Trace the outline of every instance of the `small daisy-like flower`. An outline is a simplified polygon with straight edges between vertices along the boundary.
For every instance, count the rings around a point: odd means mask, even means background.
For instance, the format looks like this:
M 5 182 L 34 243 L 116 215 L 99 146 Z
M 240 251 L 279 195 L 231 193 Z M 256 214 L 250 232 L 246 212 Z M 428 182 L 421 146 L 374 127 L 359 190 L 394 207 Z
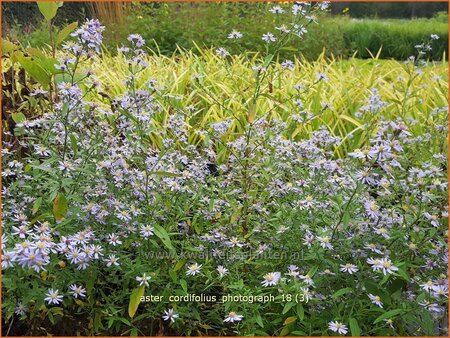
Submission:
M 347 273 L 352 274 L 360 270 L 353 264 L 348 263 L 344 265 L 340 265 L 341 267 L 340 271 L 345 272 L 349 272 Z
M 375 258 L 377 259 L 369 258 L 368 257 L 367 263 L 372 266 L 371 267 L 373 270 L 374 271 L 380 270 L 382 268 L 383 264 L 381 259 Z
M 172 321 L 170 322 L 174 323 L 176 318 L 179 318 L 179 314 L 175 313 L 173 309 L 169 309 L 164 311 L 165 315 L 162 316 L 163 319 L 167 321 Z
M 322 73 L 318 73 L 316 76 L 316 81 L 328 81 L 329 79 L 326 75 Z
M 74 298 L 83 297 L 83 299 L 86 295 L 86 289 L 81 286 L 78 286 L 74 284 L 73 284 L 69 287 L 71 291 Z
M 434 284 L 432 280 L 428 280 L 426 283 L 420 284 L 420 286 L 423 290 L 427 291 L 431 291 L 433 286 L 434 286 Z
M 63 295 L 59 295 L 59 290 L 50 288 L 49 290 L 48 288 L 48 292 L 46 295 L 47 297 L 43 299 L 49 304 L 53 304 L 57 305 L 61 303 L 63 299 Z
M 293 61 L 289 60 L 285 60 L 281 63 L 281 67 L 286 69 L 293 70 L 295 67 L 295 65 Z
M 383 308 L 383 303 L 382 305 L 381 298 L 378 296 L 376 296 L 370 293 L 369 292 L 368 296 L 373 304 L 374 304 L 380 307 L 381 308 Z
M 307 285 L 312 285 L 310 286 L 314 285 L 314 283 L 311 277 L 307 274 L 305 275 L 300 275 L 299 278 L 303 280 Z
M 265 34 L 263 34 L 262 39 L 264 41 L 268 43 L 273 42 L 275 42 L 277 40 L 275 36 L 271 33 L 269 32 Z
M 281 274 L 280 272 L 271 272 L 263 276 L 264 280 L 264 281 L 261 282 L 262 285 L 266 287 L 268 286 L 272 286 L 278 284 L 279 280 L 280 280 Z
M 152 226 L 148 225 L 142 226 L 141 225 L 140 232 L 142 237 L 147 238 L 153 235 L 154 231 L 154 228 Z
M 202 267 L 201 263 L 199 266 L 197 263 L 195 263 L 189 266 L 187 271 L 186 274 L 187 275 L 189 276 L 190 275 L 194 276 L 199 273 Z
M 284 13 L 284 9 L 280 6 L 277 5 L 277 6 L 272 7 L 269 11 L 274 14 L 280 14 Z
M 23 303 L 19 302 L 16 307 L 15 310 L 15 314 L 19 316 L 23 316 L 27 312 L 27 308 Z
M 432 295 L 437 298 L 442 297 L 448 297 L 448 286 L 446 285 L 434 285 L 432 288 Z
M 393 324 L 393 320 L 391 319 L 386 319 L 384 320 L 388 326 L 392 329 L 395 329 Z
M 392 274 L 394 271 L 398 271 L 398 267 L 393 266 L 391 260 L 387 258 L 382 258 L 381 261 L 381 265 L 382 265 L 381 269 L 382 269 L 384 275 L 386 275 L 388 273 Z
M 226 275 L 227 273 L 228 275 L 228 269 L 225 267 L 221 265 L 219 265 L 216 270 L 217 270 L 217 273 L 218 271 L 220 277 L 222 277 Z
M 331 237 L 329 236 L 324 236 L 322 237 L 318 237 L 318 241 L 320 242 L 320 246 L 323 248 L 326 248 L 331 250 L 333 249 L 333 245 L 330 243 L 331 239 Z
M 113 265 L 118 266 L 119 266 L 118 259 L 115 255 L 111 254 L 107 259 L 105 259 L 106 264 L 107 262 L 107 267 L 109 267 Z
M 430 36 L 432 40 L 436 40 L 439 39 L 439 36 L 435 34 L 431 34 L 431 36 Z
M 228 315 L 224 320 L 224 322 L 231 322 L 229 323 L 237 322 L 241 321 L 244 317 L 241 315 L 236 314 L 238 313 L 231 311 Z
M 216 49 L 215 53 L 219 56 L 222 57 L 226 57 L 230 55 L 230 54 L 225 48 L 221 47 L 217 49 Z
M 337 332 L 340 334 L 345 334 L 348 332 L 348 328 L 343 324 L 336 321 L 331 321 L 330 323 L 329 321 L 328 327 L 331 331 L 336 332 Z
M 108 240 L 109 243 L 114 246 L 119 245 L 123 244 L 122 243 L 122 241 L 120 241 L 119 237 L 114 233 L 110 234 L 107 236 L 109 237 Z
M 228 39 L 239 39 L 243 37 L 243 34 L 241 32 L 234 30 L 228 35 Z
M 144 285 L 148 287 L 149 285 L 148 281 L 151 279 L 151 276 L 147 276 L 145 272 L 143 275 L 144 276 L 137 276 L 136 279 L 140 284 L 139 284 L 140 286 Z

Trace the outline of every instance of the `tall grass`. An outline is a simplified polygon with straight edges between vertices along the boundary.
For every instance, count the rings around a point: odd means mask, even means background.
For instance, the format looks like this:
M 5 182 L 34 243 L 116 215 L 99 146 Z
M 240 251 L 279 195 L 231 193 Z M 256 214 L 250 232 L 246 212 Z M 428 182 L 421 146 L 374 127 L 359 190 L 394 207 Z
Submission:
M 368 129 L 370 117 L 359 117 L 358 111 L 366 102 L 372 88 L 378 88 L 383 99 L 389 103 L 384 112 L 374 119 L 386 118 L 393 120 L 398 117 L 407 122 L 411 119 L 416 119 L 423 123 L 435 123 L 437 117 L 430 115 L 433 109 L 447 106 L 448 66 L 447 62 L 431 63 L 425 68 L 423 74 L 416 78 L 407 93 L 405 87 L 408 75 L 402 63 L 395 61 L 372 59 L 368 60 L 350 59 L 345 61 L 332 59 L 328 59 L 322 54 L 315 62 L 309 62 L 304 59 L 297 59 L 294 71 L 283 70 L 263 84 L 262 91 L 263 95 L 257 102 L 257 117 L 267 113 L 269 117 L 281 118 L 289 123 L 299 110 L 292 101 L 297 92 L 293 88 L 295 84 L 311 85 L 319 72 L 326 74 L 329 80 L 313 87 L 302 96 L 306 110 L 311 111 L 314 115 L 319 114 L 325 102 L 331 104 L 332 108 L 326 110 L 314 120 L 287 131 L 291 138 L 301 138 L 324 124 L 336 136 L 344 138 L 345 142 L 336 152 L 337 156 L 342 156 L 347 152 L 360 147 L 366 142 L 368 134 L 373 131 Z M 180 98 L 165 97 L 177 108 L 183 109 L 187 106 L 194 106 L 197 110 L 188 120 L 192 130 L 200 128 L 210 123 L 236 117 L 244 124 L 248 111 L 248 103 L 251 99 L 254 77 L 252 67 L 257 56 L 241 55 L 233 56 L 231 60 L 224 60 L 215 55 L 213 50 L 198 50 L 199 56 L 190 51 L 181 51 L 174 57 L 155 55 L 148 57 L 148 68 L 139 75 L 137 84 L 142 87 L 149 79 L 155 79 L 166 93 Z M 122 55 L 113 56 L 105 54 L 101 61 L 92 65 L 101 82 L 108 86 L 112 94 L 123 94 L 125 90 L 124 80 L 127 74 L 127 65 Z M 155 122 L 157 128 L 163 128 L 168 115 L 174 112 L 168 109 Z M 193 132 L 189 136 L 190 141 L 195 144 L 201 142 L 201 138 Z M 230 139 L 240 132 L 240 123 L 235 122 L 234 132 L 227 135 Z M 161 143 L 156 132 L 153 136 L 155 144 Z M 200 80 L 193 80 L 198 74 L 202 74 Z M 413 128 L 420 128 L 419 124 Z

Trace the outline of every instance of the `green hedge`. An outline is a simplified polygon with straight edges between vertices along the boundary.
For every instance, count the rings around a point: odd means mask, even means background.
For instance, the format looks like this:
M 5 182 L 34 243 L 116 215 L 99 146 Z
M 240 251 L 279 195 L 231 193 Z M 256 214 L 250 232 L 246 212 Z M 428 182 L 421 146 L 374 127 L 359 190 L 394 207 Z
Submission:
M 117 27 L 111 34 L 111 38 L 106 40 L 109 46 L 113 47 L 118 38 L 122 39 L 131 32 L 139 32 L 148 42 L 155 41 L 162 54 L 171 55 L 178 46 L 187 49 L 195 49 L 194 41 L 198 46 L 213 47 L 223 46 L 233 53 L 247 51 L 264 50 L 265 46 L 261 36 L 283 21 L 282 16 L 275 16 L 268 12 L 268 5 L 263 3 L 212 3 L 180 4 L 141 4 L 137 13 L 129 16 L 124 27 Z M 320 25 L 310 26 L 309 32 L 304 39 L 293 40 L 280 57 L 291 57 L 295 54 L 301 54 L 308 59 L 316 59 L 323 51 L 323 45 L 327 55 L 349 57 L 357 50 L 359 58 L 369 58 L 371 52 L 374 56 L 382 47 L 380 57 L 403 60 L 414 53 L 414 46 L 433 34 L 438 34 L 441 38 L 433 43 L 433 60 L 441 60 L 444 52 L 448 50 L 448 23 L 442 21 L 442 15 L 435 19 L 425 19 L 403 20 L 352 19 L 346 16 L 330 16 L 319 18 Z M 233 29 L 237 29 L 245 34 L 238 47 L 235 42 L 229 40 L 225 37 Z
M 218 3 L 135 3 L 131 12 L 125 19 L 123 25 L 109 26 L 104 41 L 109 50 L 115 50 L 119 41 L 124 41 L 130 33 L 140 33 L 150 46 L 156 50 L 156 46 L 162 54 L 171 55 L 178 47 L 196 50 L 195 44 L 201 47 L 216 47 L 223 46 L 233 53 L 264 50 L 265 46 L 261 38 L 262 34 L 289 20 L 289 9 L 281 16 L 276 16 L 267 11 L 271 5 L 266 3 L 222 2 Z M 319 18 L 320 25 L 309 26 L 309 32 L 304 39 L 294 39 L 281 53 L 280 57 L 285 58 L 302 55 L 310 60 L 315 60 L 323 51 L 324 45 L 326 56 L 349 57 L 357 51 L 357 57 L 368 58 L 381 50 L 380 57 L 403 60 L 414 53 L 414 47 L 432 34 L 438 34 L 441 38 L 433 43 L 432 59 L 441 61 L 444 51 L 448 51 L 448 23 L 443 15 L 432 19 L 400 20 L 354 19 L 342 16 L 327 16 Z M 41 46 L 48 40 L 46 28 L 39 28 L 27 36 L 20 34 L 20 29 L 13 29 L 8 32 L 12 38 L 34 46 Z M 245 37 L 237 43 L 226 38 L 231 29 L 241 30 Z

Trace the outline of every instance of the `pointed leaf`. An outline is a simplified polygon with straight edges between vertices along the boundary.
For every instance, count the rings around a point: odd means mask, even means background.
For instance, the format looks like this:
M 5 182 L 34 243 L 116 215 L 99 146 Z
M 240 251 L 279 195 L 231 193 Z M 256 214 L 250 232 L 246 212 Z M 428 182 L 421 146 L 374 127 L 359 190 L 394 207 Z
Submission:
M 143 285 L 139 287 L 134 289 L 131 294 L 128 309 L 128 313 L 131 318 L 133 318 L 137 310 L 141 300 L 141 298 L 144 294 L 145 289 L 145 285 Z
M 66 198 L 60 193 L 58 193 L 53 203 L 53 214 L 57 222 L 63 219 L 64 219 L 68 211 L 68 203 Z
M 293 323 L 297 320 L 297 317 L 293 316 L 289 317 L 284 321 L 284 324 L 285 326 Z
M 56 42 L 59 44 L 65 40 L 69 35 L 71 33 L 77 28 L 78 24 L 78 22 L 73 22 L 65 27 L 58 33 Z
M 349 322 L 350 329 L 352 336 L 359 336 L 361 335 L 361 331 L 358 324 L 357 320 L 355 318 L 351 318 L 350 317 Z
M 391 318 L 395 316 L 404 312 L 404 310 L 402 309 L 396 309 L 386 312 L 378 317 L 377 317 L 373 323 L 375 324 L 382 321 L 382 320 Z

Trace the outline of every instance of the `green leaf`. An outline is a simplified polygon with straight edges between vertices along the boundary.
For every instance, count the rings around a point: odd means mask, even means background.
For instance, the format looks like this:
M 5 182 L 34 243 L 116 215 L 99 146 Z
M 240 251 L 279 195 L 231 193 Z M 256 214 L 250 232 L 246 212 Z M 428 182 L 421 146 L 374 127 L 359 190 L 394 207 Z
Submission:
M 347 228 L 350 220 L 350 214 L 347 209 L 344 213 L 343 217 L 342 222 L 344 229 Z
M 33 205 L 32 210 L 32 214 L 35 215 L 39 209 L 42 203 L 42 197 L 40 197 L 36 199 Z
M 178 282 L 178 278 L 177 273 L 173 271 L 169 271 L 169 275 L 174 283 L 177 283 Z
M 176 252 L 174 247 L 173 246 L 169 236 L 166 230 L 160 226 L 158 225 L 154 225 L 154 232 L 157 237 L 160 238 L 164 245 L 173 253 L 175 253 Z
M 287 302 L 289 303 L 286 303 L 283 309 L 282 314 L 286 314 L 296 303 L 292 302 Z
M 144 294 L 145 288 L 145 286 L 143 285 L 139 287 L 134 289 L 131 294 L 128 309 L 128 313 L 131 319 L 132 318 L 133 318 L 137 310 L 140 303 L 141 298 Z
M 7 40 L 3 40 L 2 43 L 2 55 L 4 55 L 12 52 L 18 49 L 20 47 L 11 42 Z
M 22 54 L 18 54 L 17 56 L 17 60 L 20 64 L 30 76 L 42 85 L 46 87 L 50 84 L 51 80 L 51 76 L 48 73 L 44 68 L 40 66 L 38 61 L 31 59 L 33 58 L 26 57 Z
M 335 292 L 332 296 L 332 298 L 336 298 L 341 296 L 347 293 L 353 292 L 353 289 L 349 287 L 345 287 L 347 288 L 343 288 Z
M 298 304 L 297 305 L 297 314 L 300 321 L 303 321 L 304 319 L 304 308 L 302 304 L 300 303 Z
M 377 317 L 373 323 L 375 324 L 385 319 L 388 319 L 393 317 L 404 312 L 404 310 L 402 309 L 393 309 L 395 310 L 391 310 L 387 312 L 386 312 L 378 317 Z
M 274 55 L 273 54 L 269 54 L 268 57 L 267 55 L 264 61 L 263 67 L 266 68 L 267 68 L 269 64 L 270 64 L 274 57 Z
M 261 315 L 260 316 L 259 314 L 255 316 L 255 320 L 258 325 L 262 328 L 264 328 L 264 326 L 263 321 Z
M 65 27 L 59 32 L 57 36 L 56 43 L 59 44 L 65 40 L 69 35 L 71 33 L 78 27 L 78 22 L 73 22 Z
M 14 122 L 18 123 L 16 124 L 23 123 L 25 120 L 26 122 L 26 117 L 23 113 L 19 112 L 20 113 L 12 113 L 11 116 Z
M 308 336 L 308 334 L 303 331 L 297 331 L 299 330 L 290 332 L 291 335 L 298 336 Z
M 37 1 L 37 3 L 39 10 L 44 17 L 47 21 L 51 21 L 56 15 L 57 13 L 58 7 L 60 7 L 57 2 L 43 1 Z
M 76 139 L 74 135 L 72 134 L 70 134 L 70 138 L 72 150 L 74 151 L 74 155 L 77 156 L 78 150 L 77 140 Z
M 400 267 L 396 273 L 398 275 L 404 279 L 404 280 L 409 281 L 410 281 L 410 278 L 408 274 L 405 270 L 404 268 Z
M 295 322 L 296 322 L 297 318 L 298 317 L 293 316 L 286 318 L 286 320 L 284 322 L 285 327 L 286 326 L 291 324 Z
M 186 280 L 182 279 L 180 279 L 180 284 L 182 288 L 186 293 L 187 291 L 187 284 Z
M 256 117 L 256 103 L 254 102 L 252 102 L 249 107 L 248 111 L 247 120 L 249 124 L 253 123 Z
M 317 271 L 318 270 L 318 266 L 313 266 L 310 270 L 307 275 L 311 278 L 312 278 Z
M 63 219 L 64 219 L 68 211 L 68 202 L 66 198 L 60 193 L 58 193 L 53 203 L 53 214 L 57 222 Z
M 181 260 L 177 262 L 173 270 L 175 272 L 179 270 L 185 265 L 186 261 L 185 260 Z
M 355 318 L 351 318 L 350 317 L 349 322 L 350 329 L 352 336 L 359 336 L 361 335 L 361 331 L 357 321 Z

